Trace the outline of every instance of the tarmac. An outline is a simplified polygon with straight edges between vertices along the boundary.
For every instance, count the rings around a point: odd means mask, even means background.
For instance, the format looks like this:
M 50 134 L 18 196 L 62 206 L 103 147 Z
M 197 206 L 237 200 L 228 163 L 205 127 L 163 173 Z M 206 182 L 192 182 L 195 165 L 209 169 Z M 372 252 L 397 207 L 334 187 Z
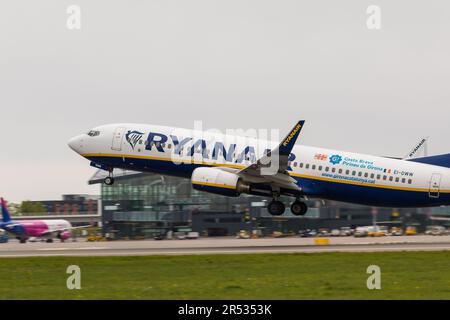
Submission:
M 450 236 L 437 236 L 418 235 L 414 236 L 394 236 L 374 238 L 334 237 L 328 237 L 330 245 L 317 245 L 314 241 L 321 238 L 304 238 L 296 237 L 249 239 L 238 239 L 229 237 L 211 238 L 203 238 L 191 240 L 150 240 L 126 241 L 86 242 L 83 238 L 75 242 L 69 241 L 62 243 L 57 241 L 53 243 L 33 242 L 22 244 L 16 241 L 0 244 L 0 257 L 76 256 L 136 256 L 159 255 L 188 255 L 211 254 L 284 253 L 347 252 L 439 251 L 450 250 Z

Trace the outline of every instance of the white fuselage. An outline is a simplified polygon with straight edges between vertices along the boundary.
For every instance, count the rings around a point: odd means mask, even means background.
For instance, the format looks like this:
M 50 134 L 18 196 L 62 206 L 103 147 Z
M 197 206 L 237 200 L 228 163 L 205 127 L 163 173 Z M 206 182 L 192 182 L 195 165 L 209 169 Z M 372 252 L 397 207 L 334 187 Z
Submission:
M 301 187 L 304 196 L 314 197 L 381 206 L 405 207 L 424 206 L 434 206 L 450 204 L 450 168 L 389 158 L 300 145 L 295 145 L 289 158 L 288 174 L 297 180 L 297 184 Z M 105 168 L 112 167 L 174 175 L 190 178 L 193 168 L 203 166 L 243 169 L 261 158 L 267 150 L 273 149 L 278 143 L 260 139 L 160 126 L 136 124 L 114 124 L 95 128 L 88 134 L 81 135 L 71 140 L 69 144 L 76 152 Z

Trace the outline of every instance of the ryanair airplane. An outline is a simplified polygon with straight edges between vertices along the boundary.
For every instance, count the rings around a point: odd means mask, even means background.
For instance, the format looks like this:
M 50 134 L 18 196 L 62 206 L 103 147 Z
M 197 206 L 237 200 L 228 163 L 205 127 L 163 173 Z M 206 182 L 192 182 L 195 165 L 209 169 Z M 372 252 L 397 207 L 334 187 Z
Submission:
M 281 195 L 294 198 L 290 210 L 295 215 L 304 215 L 307 211 L 307 206 L 302 200 L 310 198 L 327 199 L 373 206 L 394 207 L 430 207 L 450 204 L 450 154 L 426 157 L 401 159 L 375 156 L 299 145 L 295 145 L 304 125 L 304 120 L 298 122 L 285 138 L 279 143 L 253 138 L 161 126 L 134 124 L 114 124 L 97 127 L 86 133 L 73 138 L 68 143 L 71 149 L 92 162 L 92 166 L 109 171 L 109 176 L 104 180 L 107 185 L 114 184 L 113 169 L 116 168 L 189 178 L 195 189 L 226 196 L 238 196 L 242 193 L 269 197 L 272 199 L 267 208 L 272 215 L 282 215 L 285 211 L 285 205 L 279 200 Z

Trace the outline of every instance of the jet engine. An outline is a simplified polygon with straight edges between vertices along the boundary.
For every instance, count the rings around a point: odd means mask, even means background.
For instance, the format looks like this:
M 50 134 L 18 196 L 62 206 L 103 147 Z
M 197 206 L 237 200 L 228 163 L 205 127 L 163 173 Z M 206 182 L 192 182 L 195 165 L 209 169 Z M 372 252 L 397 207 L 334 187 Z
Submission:
M 194 189 L 221 195 L 236 197 L 243 193 L 250 193 L 250 185 L 242 180 L 237 174 L 217 168 L 204 167 L 194 169 L 191 180 Z

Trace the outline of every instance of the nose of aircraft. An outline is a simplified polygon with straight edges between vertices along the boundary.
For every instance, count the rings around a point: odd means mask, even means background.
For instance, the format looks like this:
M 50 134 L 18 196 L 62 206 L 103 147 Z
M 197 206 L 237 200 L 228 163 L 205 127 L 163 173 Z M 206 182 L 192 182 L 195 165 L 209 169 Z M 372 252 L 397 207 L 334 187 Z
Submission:
M 68 146 L 73 150 L 78 153 L 81 153 L 81 150 L 83 146 L 83 135 L 79 135 L 72 138 L 68 141 Z

